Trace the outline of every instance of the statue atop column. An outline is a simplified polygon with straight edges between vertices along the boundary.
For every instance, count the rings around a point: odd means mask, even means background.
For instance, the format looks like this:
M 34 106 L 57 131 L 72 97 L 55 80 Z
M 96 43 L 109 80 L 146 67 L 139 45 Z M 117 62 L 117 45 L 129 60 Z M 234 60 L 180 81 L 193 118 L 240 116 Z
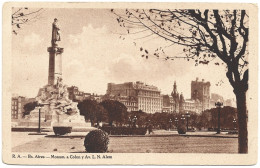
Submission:
M 60 28 L 58 24 L 58 20 L 59 19 L 55 18 L 53 23 L 52 26 L 52 37 L 51 44 L 52 42 L 52 47 L 54 47 L 58 46 L 57 41 L 60 41 L 61 40 L 60 35 Z
M 75 126 L 77 127 L 81 125 L 85 127 L 90 126 L 89 122 L 86 126 L 85 117 L 81 116 L 79 110 L 77 106 L 78 103 L 73 101 L 69 99 L 69 95 L 67 87 L 63 82 L 62 75 L 62 58 L 63 48 L 56 43 L 61 40 L 60 33 L 60 28 L 58 25 L 58 19 L 55 18 L 52 24 L 52 33 L 51 46 L 46 49 L 49 53 L 49 61 L 48 80 L 48 84 L 41 88 L 40 89 L 36 98 L 39 104 L 40 103 L 44 105 L 41 108 L 41 114 L 45 120 L 46 125 L 48 122 L 48 126 Z M 35 108 L 27 118 L 33 121 L 38 121 L 39 113 L 39 108 Z

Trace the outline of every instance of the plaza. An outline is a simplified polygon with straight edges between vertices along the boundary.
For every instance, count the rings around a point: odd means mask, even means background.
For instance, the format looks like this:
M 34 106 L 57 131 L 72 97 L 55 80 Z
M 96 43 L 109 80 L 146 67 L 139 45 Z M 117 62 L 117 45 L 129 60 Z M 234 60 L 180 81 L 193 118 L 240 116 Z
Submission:
M 238 153 L 238 148 L 237 150 L 238 142 L 237 135 L 228 135 L 224 134 L 218 135 L 214 132 L 203 132 L 199 133 L 189 132 L 185 135 L 178 135 L 176 131 L 165 131 L 159 130 L 153 132 L 155 133 L 151 135 L 139 136 L 110 136 L 109 138 L 108 153 Z M 85 152 L 84 141 L 86 133 L 82 132 L 74 132 L 71 134 L 63 136 L 54 136 L 54 132 L 48 132 L 48 135 L 28 135 L 28 132 L 12 132 L 12 152 L 34 152 L 45 153 L 49 152 L 54 153 L 81 153 Z

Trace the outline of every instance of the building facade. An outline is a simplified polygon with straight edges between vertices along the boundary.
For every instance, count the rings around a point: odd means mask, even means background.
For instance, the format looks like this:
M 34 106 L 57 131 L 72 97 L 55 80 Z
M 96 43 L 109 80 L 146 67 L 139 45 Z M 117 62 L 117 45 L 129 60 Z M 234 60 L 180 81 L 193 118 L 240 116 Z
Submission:
M 185 102 L 184 97 L 182 93 L 181 92 L 180 96 L 177 90 L 177 85 L 175 80 L 173 87 L 173 90 L 170 96 L 168 95 L 164 95 L 163 98 L 163 109 L 166 109 L 163 111 L 167 112 L 166 111 L 170 113 L 182 113 L 184 109 L 184 106 L 183 106 Z
M 82 91 L 80 91 L 78 87 L 74 86 L 69 87 L 67 88 L 69 95 L 69 99 L 73 101 L 78 101 L 76 102 L 82 101 L 86 99 L 96 100 L 99 104 L 102 100 L 102 95 L 98 95 L 93 93 L 92 94 L 90 93 L 86 93 Z
M 201 114 L 203 110 L 202 109 L 202 104 L 197 98 L 196 100 L 190 99 L 186 99 L 183 105 L 184 112 L 188 112 L 192 113 Z
M 115 100 L 120 102 L 126 106 L 127 107 L 127 111 L 129 112 L 133 111 L 137 111 L 139 110 L 138 107 L 138 101 L 137 101 L 138 99 L 136 97 L 132 96 L 122 96 L 114 95 L 110 94 L 110 95 L 107 94 L 103 96 L 102 99 L 103 100 Z
M 210 107 L 210 82 L 205 82 L 203 78 L 202 81 L 199 81 L 199 80 L 197 77 L 196 80 L 191 82 L 191 99 L 194 100 L 199 100 L 202 104 L 202 110 L 209 109 Z
M 162 102 L 163 98 L 160 93 L 160 91 L 157 87 L 150 85 L 145 84 L 142 82 L 138 81 L 136 82 L 128 82 L 121 84 L 108 83 L 107 91 L 106 95 L 111 96 L 117 96 L 118 101 L 119 101 L 125 104 L 129 112 L 130 111 L 137 111 L 142 110 L 143 112 L 150 113 L 161 112 L 162 110 Z
M 18 120 L 22 118 L 23 117 L 24 109 L 24 105 L 31 102 L 35 101 L 35 98 L 28 98 L 20 96 L 16 96 L 11 98 L 11 119 L 13 120 L 18 119 Z
M 75 86 L 70 86 L 72 87 L 67 87 L 68 92 L 69 96 L 69 99 L 73 101 L 83 101 L 85 99 L 90 97 L 92 95 L 89 93 L 84 93 L 84 92 L 79 90 L 79 88 Z
M 211 93 L 210 106 L 210 108 L 215 108 L 216 107 L 215 104 L 217 101 L 223 102 L 225 106 L 225 102 L 223 96 L 220 95 L 215 93 Z
M 236 108 L 237 107 L 236 102 L 236 100 L 234 99 L 226 99 L 228 100 L 224 101 L 224 105 L 227 106 L 228 106 Z

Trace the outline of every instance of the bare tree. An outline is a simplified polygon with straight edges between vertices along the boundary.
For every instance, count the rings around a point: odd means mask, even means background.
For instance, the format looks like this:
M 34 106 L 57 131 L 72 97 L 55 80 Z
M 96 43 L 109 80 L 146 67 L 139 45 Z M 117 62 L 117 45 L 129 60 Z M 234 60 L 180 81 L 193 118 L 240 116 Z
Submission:
M 245 10 L 194 10 L 146 9 L 127 9 L 122 11 L 115 12 L 112 8 L 111 10 L 117 17 L 118 24 L 126 29 L 126 34 L 143 34 L 149 32 L 149 34 L 144 36 L 144 38 L 155 35 L 171 43 L 169 46 L 178 45 L 183 46 L 183 51 L 182 55 L 168 55 L 164 50 L 163 46 L 158 47 L 151 52 L 141 47 L 142 57 L 148 58 L 154 56 L 161 59 L 170 60 L 179 59 L 194 60 L 196 66 L 200 64 L 205 64 L 207 65 L 218 57 L 227 68 L 226 76 L 228 79 L 233 89 L 237 102 L 238 115 L 239 133 L 239 153 L 248 153 L 247 122 L 246 93 L 248 89 L 248 63 L 247 59 L 248 55 L 248 40 L 249 26 L 248 28 L 249 17 Z M 219 66 L 220 62 L 215 62 L 214 65 Z
M 22 8 L 19 8 L 13 9 L 12 18 L 12 31 L 16 36 L 18 32 L 24 24 L 29 24 L 29 23 L 34 21 L 37 20 L 43 10 L 42 8 L 38 9 L 29 9 L 26 7 Z

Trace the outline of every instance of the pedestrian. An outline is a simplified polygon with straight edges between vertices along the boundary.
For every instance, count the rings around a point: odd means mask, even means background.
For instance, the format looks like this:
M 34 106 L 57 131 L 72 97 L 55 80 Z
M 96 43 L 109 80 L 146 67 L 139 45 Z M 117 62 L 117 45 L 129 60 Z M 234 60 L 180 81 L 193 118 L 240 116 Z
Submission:
M 152 126 L 151 123 L 148 127 L 148 132 L 150 135 L 153 131 L 152 130 Z

